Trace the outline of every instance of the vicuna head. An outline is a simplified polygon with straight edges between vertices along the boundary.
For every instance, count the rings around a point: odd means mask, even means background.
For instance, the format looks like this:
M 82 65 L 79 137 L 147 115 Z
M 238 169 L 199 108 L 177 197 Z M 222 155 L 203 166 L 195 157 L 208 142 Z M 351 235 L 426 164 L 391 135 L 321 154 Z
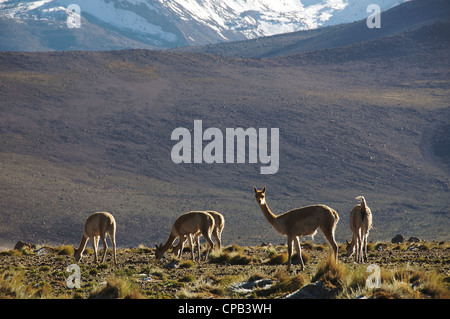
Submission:
M 74 257 L 76 262 L 79 262 L 83 256 L 83 249 L 77 249 L 76 247 L 72 247 L 74 248 Z
M 260 205 L 264 205 L 265 203 L 265 193 L 266 189 L 265 185 L 261 191 L 260 191 L 254 186 L 255 197 L 258 204 Z
M 349 242 L 346 238 L 347 247 L 346 245 L 347 257 L 350 257 L 355 251 L 355 245 L 351 242 Z

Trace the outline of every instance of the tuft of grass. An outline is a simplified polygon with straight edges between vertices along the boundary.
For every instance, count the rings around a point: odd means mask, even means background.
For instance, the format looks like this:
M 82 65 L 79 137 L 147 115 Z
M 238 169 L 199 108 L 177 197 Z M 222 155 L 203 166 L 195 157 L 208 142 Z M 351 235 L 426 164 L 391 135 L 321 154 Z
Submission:
M 1 274 L 0 279 L 0 295 L 4 298 L 32 298 L 34 295 L 34 293 L 31 293 L 23 283 L 24 276 L 24 272 L 14 271 L 6 271 Z
M 287 252 L 285 252 L 278 254 L 275 252 L 271 251 L 269 254 L 269 259 L 266 263 L 270 265 L 279 265 L 284 264 L 288 262 L 288 256 Z M 311 260 L 311 256 L 306 252 L 303 249 L 301 252 L 303 261 L 305 265 Z M 294 254 L 291 258 L 291 262 L 298 260 L 299 263 L 300 261 L 298 257 L 298 254 Z
M 106 285 L 100 286 L 93 289 L 90 294 L 89 298 L 94 299 L 139 299 L 143 297 L 138 288 L 133 282 L 126 278 L 116 277 L 110 276 L 112 277 L 107 278 Z
M 440 274 L 434 273 L 425 274 L 423 282 L 420 288 L 420 292 L 425 295 L 429 296 L 436 299 L 450 299 L 450 292 L 448 284 L 445 280 Z
M 184 262 L 179 265 L 180 268 L 190 268 L 194 267 L 195 264 L 194 261 L 190 260 L 188 260 Z
M 22 250 L 18 250 L 12 249 L 13 250 L 8 250 L 2 251 L 0 252 L 0 256 L 21 256 L 23 255 L 23 251 Z
M 348 277 L 348 272 L 344 264 L 335 262 L 334 258 L 330 254 L 326 260 L 327 261 L 323 261 L 318 265 L 316 273 L 313 277 L 311 281 L 314 282 L 320 280 L 326 284 L 330 284 L 337 288 L 342 288 L 345 282 Z
M 309 282 L 309 276 L 302 273 L 292 276 L 283 268 L 278 270 L 274 275 L 274 279 L 276 279 L 276 283 L 269 288 L 257 290 L 254 292 L 256 297 L 267 297 L 273 295 L 275 296 L 280 294 L 293 292 L 303 287 L 307 283 Z
M 142 244 L 140 244 L 136 250 L 136 253 L 142 254 L 146 254 L 146 253 L 148 254 L 153 252 L 153 249 L 146 247 Z
M 270 265 L 279 265 L 287 263 L 288 259 L 288 254 L 285 252 L 284 252 L 280 254 L 276 254 L 271 253 L 269 259 L 266 263 Z
M 74 254 L 74 247 L 71 245 L 62 245 L 60 246 L 55 248 L 58 252 L 57 251 L 57 255 L 65 255 L 70 256 Z
M 231 252 L 224 250 L 224 252 L 219 254 L 218 256 L 214 254 L 210 254 L 209 257 L 209 261 L 212 263 L 222 264 L 241 265 L 247 265 L 251 263 L 253 259 L 250 257 L 244 255 L 242 251 L 236 252 Z
M 194 274 L 191 274 L 187 275 L 179 279 L 179 282 L 194 282 L 196 280 L 196 276 Z
M 238 245 L 236 244 L 234 244 L 225 248 L 224 249 L 225 252 L 236 252 L 240 253 L 244 251 L 244 249 Z
M 39 271 L 41 271 L 45 272 L 50 270 L 50 266 L 46 265 L 39 267 Z

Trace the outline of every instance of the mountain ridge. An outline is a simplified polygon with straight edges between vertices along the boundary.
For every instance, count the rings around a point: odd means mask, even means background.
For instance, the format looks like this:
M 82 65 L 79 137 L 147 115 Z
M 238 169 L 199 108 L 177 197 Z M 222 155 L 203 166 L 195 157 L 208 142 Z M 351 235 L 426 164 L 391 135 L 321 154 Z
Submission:
M 318 28 L 318 29 L 281 34 L 252 40 L 213 44 L 203 46 L 185 47 L 173 50 L 178 50 L 190 52 L 200 52 L 238 57 L 261 58 L 292 55 L 304 52 L 333 48 L 337 48 L 399 34 L 409 30 L 414 30 L 429 25 L 449 21 L 450 11 L 450 6 L 446 0 L 434 0 L 432 1 L 410 1 L 394 7 L 381 13 L 381 28 L 367 28 L 365 19 L 350 23 Z
M 14 0 L 4 0 L 0 2 L 1 43 L 0 50 L 23 51 L 72 50 L 103 50 L 136 48 L 153 49 L 161 49 L 247 39 L 264 36 L 349 22 L 368 17 L 366 10 L 368 4 L 379 4 L 382 11 L 401 4 L 405 0 L 372 0 L 341 2 L 330 2 L 317 0 L 304 2 L 288 0 L 274 2 L 265 0 L 240 1 L 236 0 L 204 0 L 200 1 L 174 0 L 169 1 L 155 0 L 116 0 L 112 1 L 64 0 L 31 1 L 27 4 Z M 67 23 L 68 16 L 80 17 L 80 28 L 70 28 Z M 80 11 L 79 15 L 69 12 L 69 5 L 77 5 Z

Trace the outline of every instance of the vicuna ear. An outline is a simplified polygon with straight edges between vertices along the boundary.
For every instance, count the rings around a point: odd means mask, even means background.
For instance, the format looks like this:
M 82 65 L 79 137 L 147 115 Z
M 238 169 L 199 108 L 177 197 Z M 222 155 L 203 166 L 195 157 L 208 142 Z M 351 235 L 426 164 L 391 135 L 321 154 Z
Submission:
M 346 241 L 347 245 L 350 245 L 350 243 L 346 238 Z
M 263 193 L 265 193 L 266 189 L 265 185 L 262 190 Z
M 255 193 L 257 193 L 257 188 L 254 186 L 253 188 Z

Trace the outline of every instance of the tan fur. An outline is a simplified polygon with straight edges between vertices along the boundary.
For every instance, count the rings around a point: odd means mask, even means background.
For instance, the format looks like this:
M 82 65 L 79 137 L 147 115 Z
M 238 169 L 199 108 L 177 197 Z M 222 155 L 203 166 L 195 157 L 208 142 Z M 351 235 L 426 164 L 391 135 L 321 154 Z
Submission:
M 103 239 L 102 240 L 104 251 L 102 262 L 102 264 L 105 260 L 108 246 L 106 240 L 106 235 L 109 235 L 111 241 L 113 246 L 114 259 L 114 263 L 116 263 L 116 243 L 115 239 L 116 227 L 116 223 L 114 217 L 110 213 L 104 212 L 96 212 L 89 216 L 86 220 L 81 241 L 79 247 L 75 250 L 74 257 L 77 262 L 81 259 L 88 240 L 90 239 L 92 243 L 94 250 L 94 261 L 97 262 L 98 258 L 97 254 L 99 238 Z
M 211 238 L 211 235 L 215 225 L 214 218 L 208 213 L 204 211 L 192 211 L 184 214 L 178 217 L 174 223 L 169 236 L 165 244 L 156 245 L 155 258 L 160 259 L 167 250 L 172 247 L 176 238 L 180 238 L 183 244 L 180 248 L 182 251 L 184 243 L 184 239 L 188 238 L 190 243 L 192 260 L 194 260 L 193 243 L 193 235 L 199 231 L 205 238 L 209 246 L 208 246 L 205 258 L 206 260 L 210 250 L 213 248 L 214 244 Z
M 350 227 L 353 235 L 351 243 L 346 240 L 347 244 L 346 251 L 347 249 L 347 256 L 349 257 L 356 252 L 355 257 L 355 262 L 364 262 L 364 256 L 367 261 L 367 241 L 369 234 L 369 232 L 372 227 L 372 214 L 370 209 L 367 205 L 364 196 L 359 196 L 355 198 L 361 200 L 361 203 L 353 208 L 350 214 Z
M 263 214 L 269 222 L 279 233 L 287 236 L 288 252 L 288 267 L 290 269 L 292 252 L 292 243 L 294 242 L 301 264 L 301 268 L 304 269 L 304 264 L 301 255 L 301 248 L 299 236 L 314 235 L 319 227 L 332 248 L 336 262 L 337 260 L 338 247 L 334 237 L 335 228 L 339 220 L 338 212 L 325 205 L 317 205 L 304 207 L 291 210 L 278 216 L 273 214 L 268 207 L 265 197 L 265 187 L 260 191 L 254 187 L 255 197 Z
M 220 251 L 221 247 L 221 235 L 224 227 L 225 221 L 223 215 L 215 211 L 205 211 L 208 213 L 214 218 L 215 226 L 212 235 L 216 241 L 216 245 L 213 247 L 216 248 Z M 188 236 L 186 235 L 178 241 L 177 245 L 173 249 L 173 253 L 179 258 L 181 258 L 182 252 L 182 247 L 186 244 L 184 243 L 188 240 Z M 200 260 L 200 248 L 199 241 L 201 234 L 198 230 L 194 235 L 193 242 L 194 246 L 197 242 L 198 256 L 198 260 Z

